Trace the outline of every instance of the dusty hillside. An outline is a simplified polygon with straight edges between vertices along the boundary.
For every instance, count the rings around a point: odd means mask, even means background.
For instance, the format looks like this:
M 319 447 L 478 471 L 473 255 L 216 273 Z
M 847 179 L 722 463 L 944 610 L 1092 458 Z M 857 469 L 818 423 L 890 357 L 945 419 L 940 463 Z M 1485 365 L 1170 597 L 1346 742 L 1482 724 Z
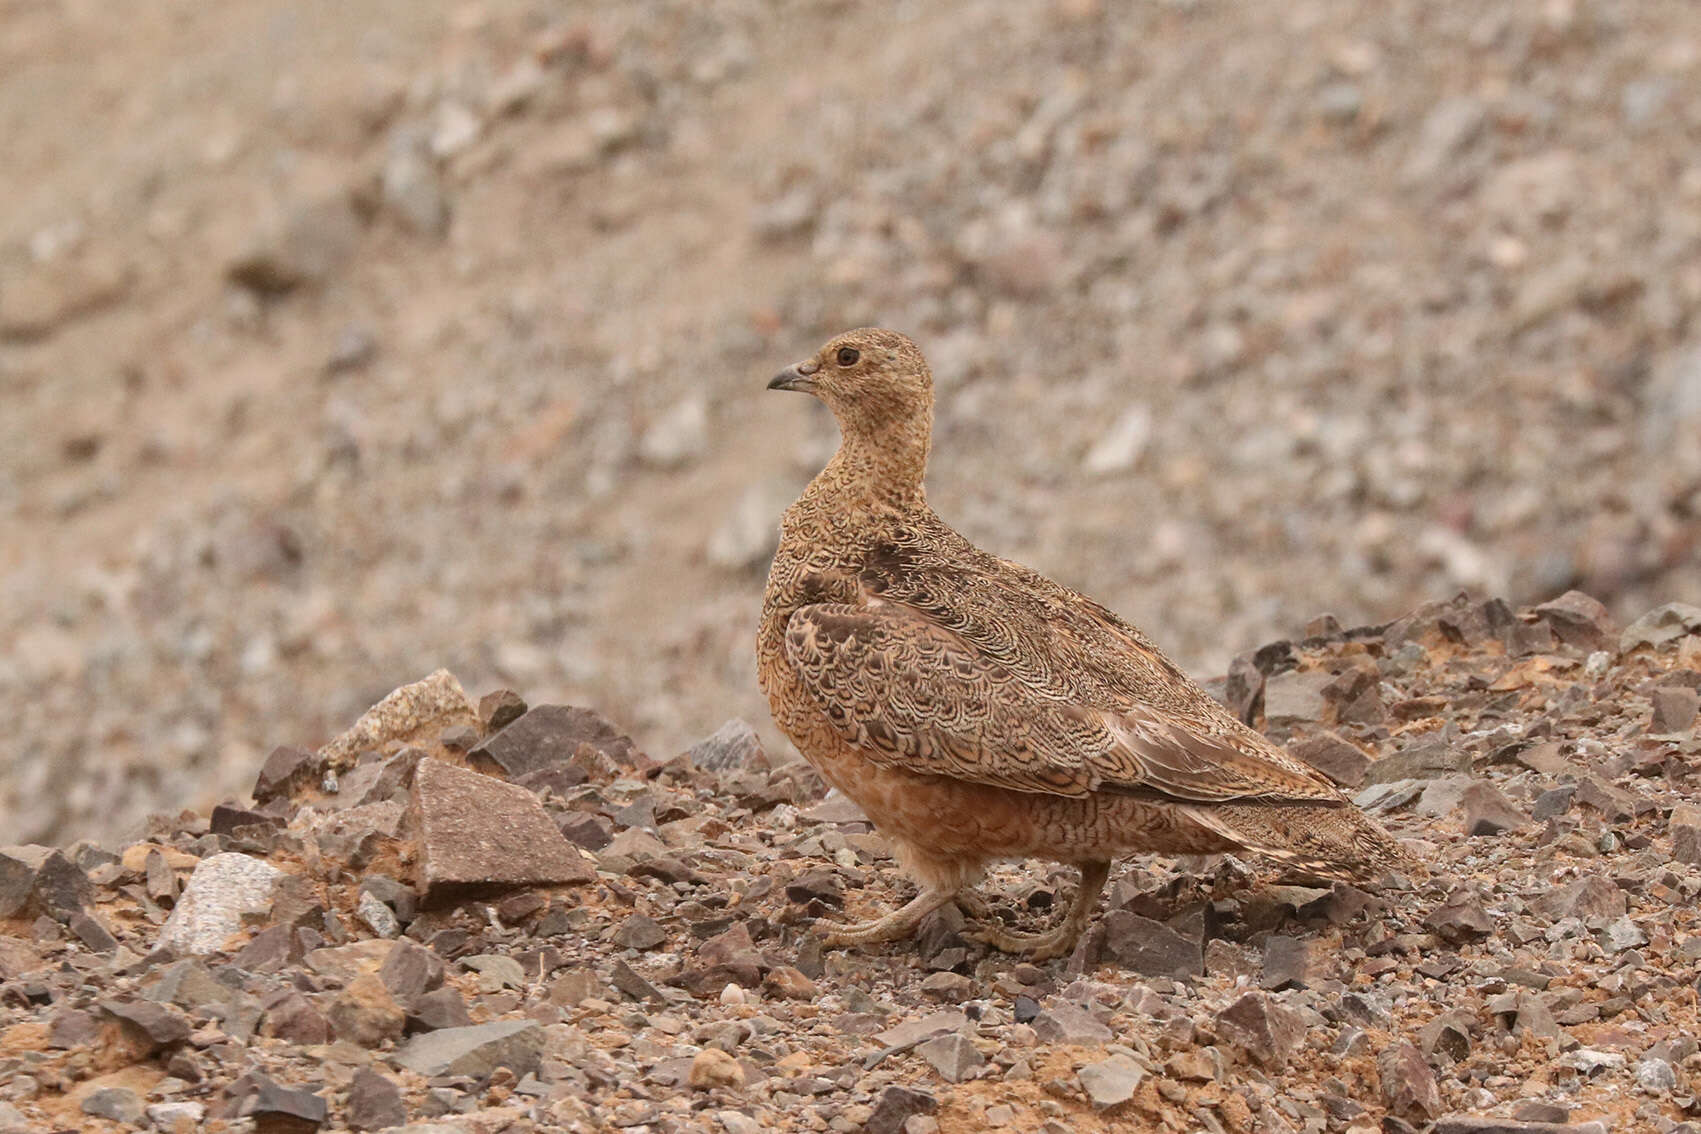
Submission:
M 748 651 L 766 543 L 779 508 L 831 448 L 831 423 L 799 399 L 761 393 L 765 377 L 843 326 L 877 322 L 911 331 L 934 358 L 944 401 L 931 488 L 936 506 L 978 540 L 1087 589 L 1146 627 L 1198 672 L 1221 671 L 1232 645 L 1293 631 L 1319 609 L 1370 622 L 1463 584 L 1533 602 L 1580 583 L 1623 615 L 1701 590 L 1695 545 L 1701 462 L 1701 51 L 1690 4 L 998 4 L 528 3 L 154 6 L 120 21 L 102 4 L 0 1 L 0 681 L 7 841 L 117 832 L 150 810 L 212 801 L 243 782 L 267 739 L 317 744 L 378 693 L 441 663 L 469 681 L 607 709 L 656 754 L 677 752 L 733 714 L 764 722 Z

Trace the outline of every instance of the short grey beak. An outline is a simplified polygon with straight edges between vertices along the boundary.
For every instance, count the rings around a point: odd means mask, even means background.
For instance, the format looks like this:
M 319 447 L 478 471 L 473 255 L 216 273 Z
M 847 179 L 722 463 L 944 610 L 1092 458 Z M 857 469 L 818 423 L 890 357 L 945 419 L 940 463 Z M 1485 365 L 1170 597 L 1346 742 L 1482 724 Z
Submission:
M 793 365 L 783 370 L 768 383 L 767 389 L 806 392 L 811 392 L 814 388 L 813 375 L 818 368 L 812 361 Z

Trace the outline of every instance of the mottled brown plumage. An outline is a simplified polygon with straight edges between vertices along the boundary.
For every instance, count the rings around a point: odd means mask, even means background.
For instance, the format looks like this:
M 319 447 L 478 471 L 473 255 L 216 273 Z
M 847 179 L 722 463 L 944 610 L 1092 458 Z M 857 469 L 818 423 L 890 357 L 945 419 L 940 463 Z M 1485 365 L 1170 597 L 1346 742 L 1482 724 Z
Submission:
M 781 541 L 769 575 L 757 644 L 759 676 L 777 723 L 823 776 L 862 807 L 922 888 L 916 899 L 890 915 L 831 935 L 833 944 L 861 943 L 905 936 L 930 912 L 979 880 L 988 861 L 1039 856 L 1080 865 L 1084 879 L 1075 906 L 1057 931 L 1027 937 L 985 926 L 981 936 L 998 947 L 1046 958 L 1068 951 L 1087 923 L 1114 856 L 1132 852 L 1201 853 L 1252 850 L 1329 874 L 1371 876 L 1401 862 L 1398 846 L 1320 775 L 1239 722 L 1170 662 L 1143 634 L 1103 606 L 1028 569 L 978 550 L 929 508 L 922 487 L 932 424 L 932 376 L 915 343 L 895 332 L 863 328 L 840 336 L 769 384 L 813 393 L 833 409 L 843 436 L 836 455 L 784 515 Z

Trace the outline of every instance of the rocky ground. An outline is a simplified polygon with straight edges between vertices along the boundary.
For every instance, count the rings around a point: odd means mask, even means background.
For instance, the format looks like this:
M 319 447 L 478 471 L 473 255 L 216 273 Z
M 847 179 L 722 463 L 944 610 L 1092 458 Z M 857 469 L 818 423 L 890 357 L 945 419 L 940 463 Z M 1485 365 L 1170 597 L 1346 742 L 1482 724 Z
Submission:
M 931 498 L 969 536 L 1106 600 L 1200 673 L 1221 672 L 1236 644 L 1293 632 L 1316 609 L 1369 623 L 1465 585 L 1530 604 L 1581 585 L 1625 620 L 1661 599 L 1701 595 L 1696 516 L 1701 513 L 1701 45 L 1690 0 L 1435 2 L 845 4 L 842 0 L 353 2 L 296 9 L 257 0 L 153 6 L 117 21 L 101 3 L 0 0 L 0 720 L 0 829 L 10 841 L 128 838 L 149 810 L 210 805 L 244 787 L 278 734 L 316 746 L 385 691 L 443 663 L 472 685 L 603 707 L 653 754 L 675 755 L 729 714 L 747 718 L 776 750 L 754 682 L 749 642 L 776 515 L 832 445 L 831 424 L 803 400 L 761 393 L 767 377 L 843 327 L 876 321 L 915 333 L 935 361 L 943 400 Z
M 1238 658 L 1217 689 L 1232 708 L 1339 781 L 1412 848 L 1421 867 L 1374 889 L 1276 875 L 1259 861 L 1132 859 L 1116 873 L 1096 926 L 1069 959 L 1030 965 L 964 940 L 959 911 L 934 916 L 915 941 L 862 951 L 824 951 L 811 927 L 891 905 L 903 892 L 883 843 L 850 805 L 736 719 L 676 757 L 653 759 L 601 713 L 494 692 L 473 703 L 446 670 L 395 691 L 320 751 L 279 747 L 262 763 L 251 799 L 152 820 L 147 838 L 110 853 L 91 843 L 0 848 L 0 1131 L 407 1130 L 413 1134 L 547 1130 L 900 1132 L 1150 1130 L 1264 1134 L 1694 1132 L 1701 1107 L 1701 781 L 1701 609 L 1672 603 L 1620 628 L 1596 600 L 1571 592 L 1535 609 L 1459 597 L 1381 626 L 1344 629 L 1334 617 Z M 984 888 L 1000 919 L 1035 929 L 1066 904 L 1069 872 L 1025 864 L 999 868 Z

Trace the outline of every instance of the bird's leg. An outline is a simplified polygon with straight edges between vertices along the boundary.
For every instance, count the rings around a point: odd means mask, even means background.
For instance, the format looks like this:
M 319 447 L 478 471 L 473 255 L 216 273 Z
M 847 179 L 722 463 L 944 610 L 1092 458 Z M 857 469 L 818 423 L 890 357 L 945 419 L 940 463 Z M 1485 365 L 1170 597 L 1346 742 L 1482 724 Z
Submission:
M 827 948 L 885 942 L 910 936 L 926 916 L 951 900 L 958 893 L 955 889 L 942 886 L 926 886 L 913 899 L 899 909 L 878 918 L 845 926 L 826 933 L 823 940 Z
M 981 926 L 969 935 L 1002 951 L 1023 955 L 1033 961 L 1048 960 L 1071 953 L 1090 920 L 1109 875 L 1110 861 L 1093 861 L 1079 864 L 1081 879 L 1076 898 L 1062 924 L 1050 931 L 1034 934 L 1015 933 L 995 924 Z

